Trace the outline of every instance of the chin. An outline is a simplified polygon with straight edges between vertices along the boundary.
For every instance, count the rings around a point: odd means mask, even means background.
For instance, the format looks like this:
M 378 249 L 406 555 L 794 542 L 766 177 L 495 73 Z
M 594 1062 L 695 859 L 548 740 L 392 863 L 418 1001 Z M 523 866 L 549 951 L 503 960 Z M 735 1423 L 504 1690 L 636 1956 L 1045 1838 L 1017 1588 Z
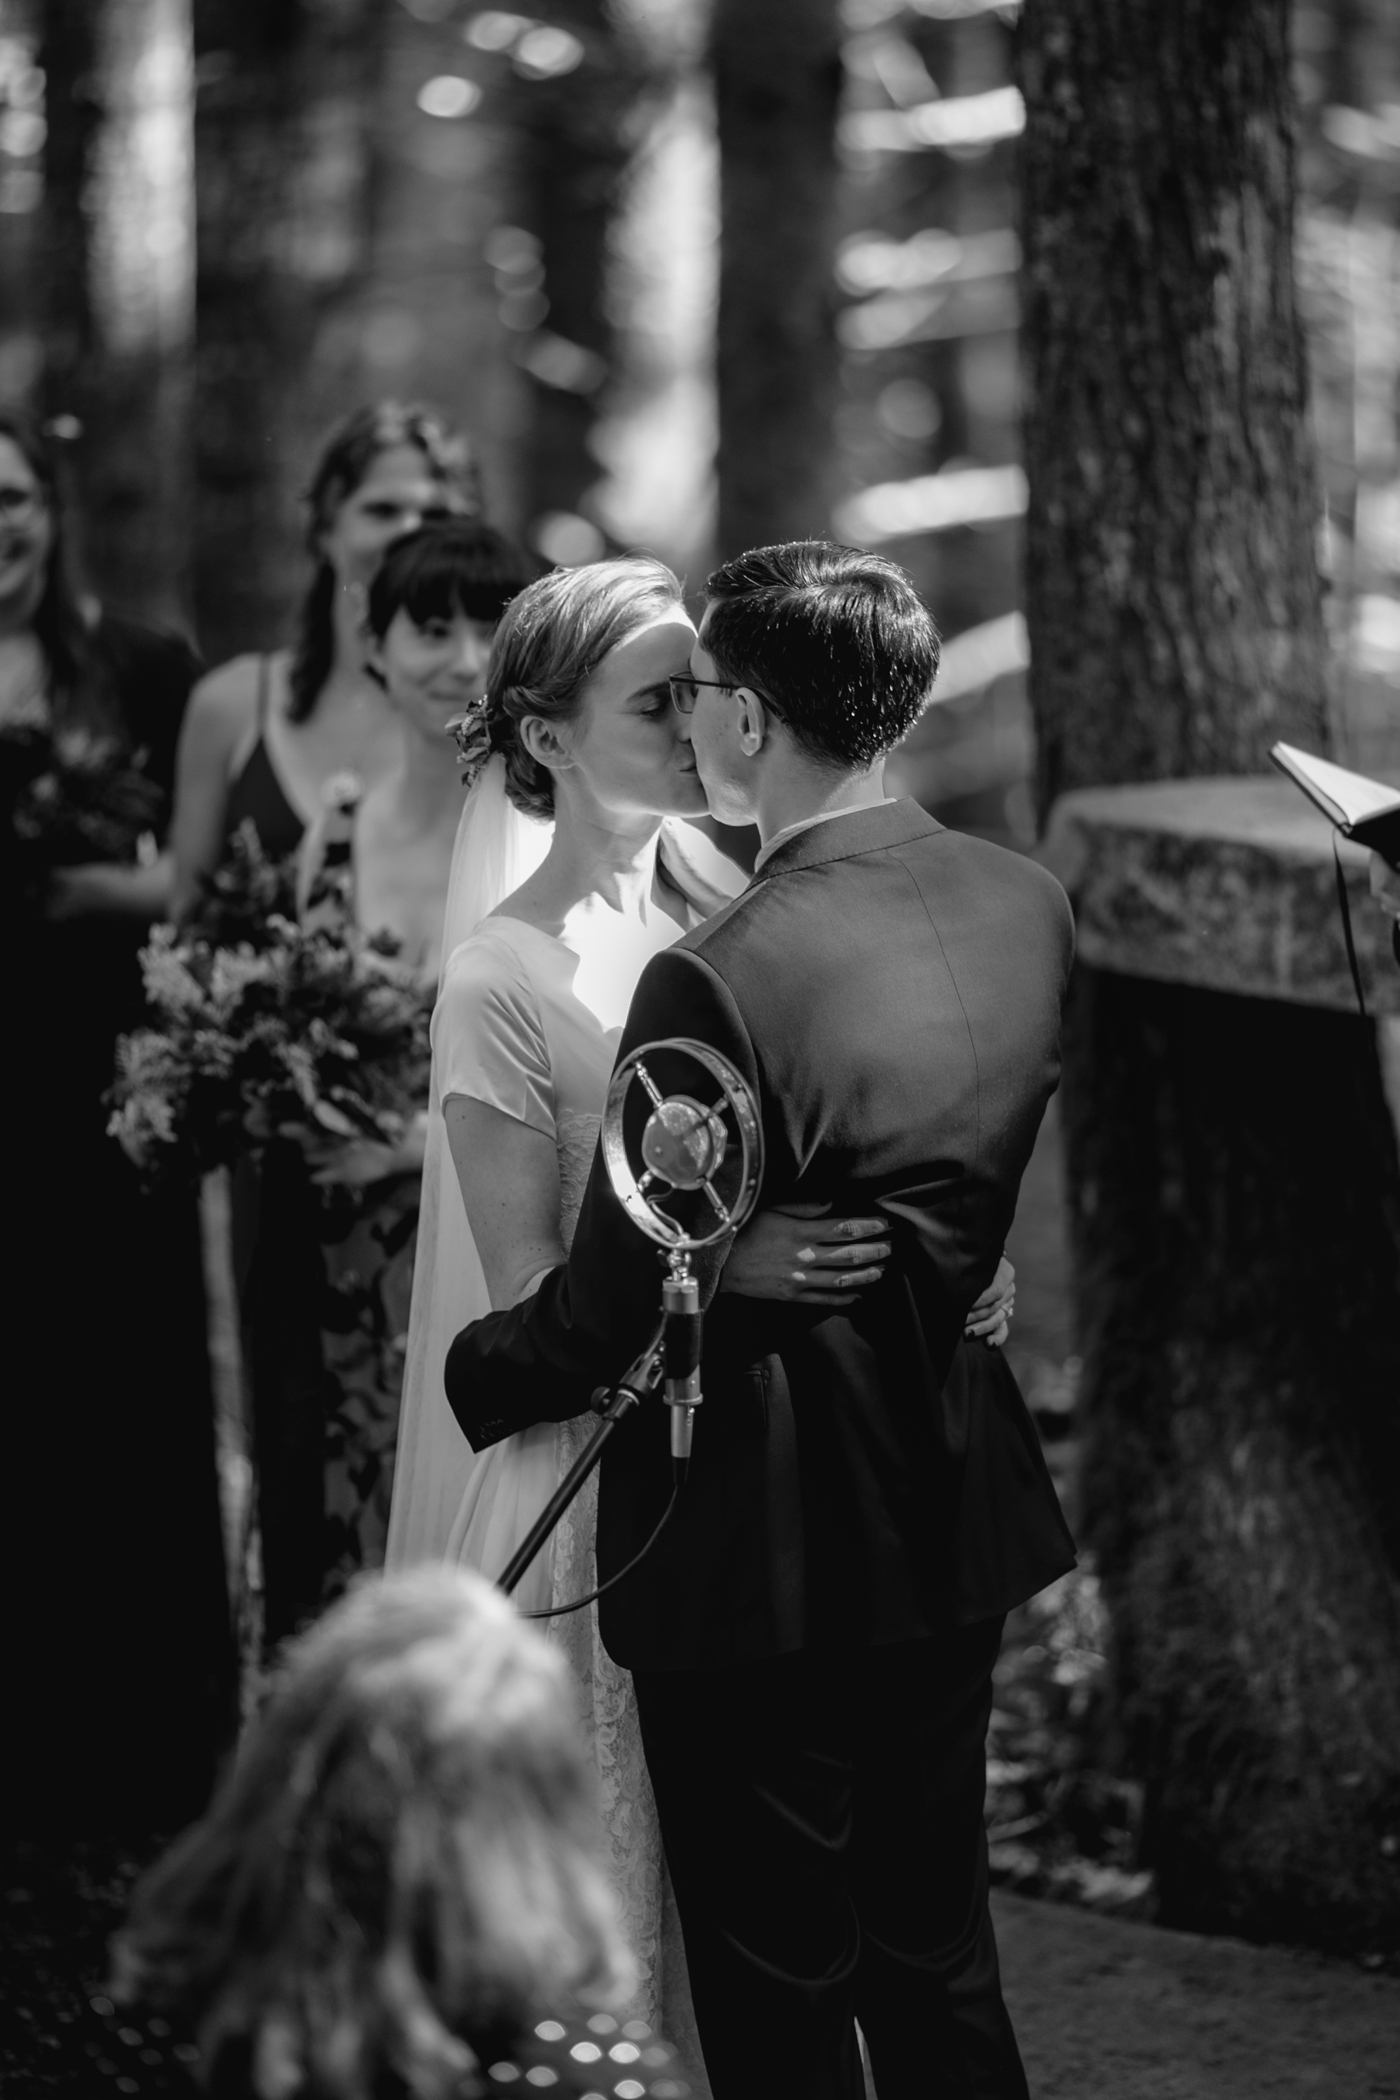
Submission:
M 748 808 L 740 806 L 734 797 L 726 794 L 722 785 L 717 784 L 706 792 L 705 799 L 706 812 L 717 822 L 733 827 L 741 827 L 751 825 L 754 817 Z
M 671 796 L 663 815 L 684 820 L 694 819 L 708 814 L 708 803 L 703 787 L 696 781 L 681 784 L 678 791 Z

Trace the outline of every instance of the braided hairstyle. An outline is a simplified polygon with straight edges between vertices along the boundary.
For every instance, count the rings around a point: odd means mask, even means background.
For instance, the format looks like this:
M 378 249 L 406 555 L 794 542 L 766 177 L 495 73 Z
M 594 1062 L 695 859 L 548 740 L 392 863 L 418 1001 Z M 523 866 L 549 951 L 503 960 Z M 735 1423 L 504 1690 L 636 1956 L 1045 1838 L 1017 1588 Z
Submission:
M 507 790 L 510 799 L 524 814 L 548 820 L 554 813 L 552 772 L 532 757 L 519 736 L 519 724 L 531 716 L 555 723 L 574 720 L 580 711 L 585 687 L 612 649 L 637 630 L 683 605 L 682 587 L 672 571 L 652 556 L 632 555 L 554 571 L 529 585 L 506 609 L 493 646 L 482 708 L 485 732 L 477 747 L 482 762 L 492 750 L 504 754 Z

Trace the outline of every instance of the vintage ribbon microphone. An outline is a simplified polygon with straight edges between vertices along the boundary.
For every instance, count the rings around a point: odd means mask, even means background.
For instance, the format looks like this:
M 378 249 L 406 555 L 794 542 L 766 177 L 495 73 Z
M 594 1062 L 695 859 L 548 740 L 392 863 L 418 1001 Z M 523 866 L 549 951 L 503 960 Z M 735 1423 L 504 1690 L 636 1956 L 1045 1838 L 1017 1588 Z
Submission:
M 702 1042 L 674 1037 L 641 1046 L 621 1061 L 610 1083 L 602 1124 L 602 1155 L 614 1189 L 632 1221 L 668 1254 L 660 1322 L 642 1353 L 614 1385 L 596 1390 L 591 1403 L 603 1419 L 498 1580 L 507 1594 L 514 1589 L 593 1470 L 611 1433 L 623 1416 L 662 1386 L 671 1414 L 671 1448 L 677 1486 L 661 1521 L 638 1555 L 590 1596 L 530 1616 L 544 1617 L 578 1609 L 625 1576 L 649 1551 L 671 1513 L 691 1449 L 695 1411 L 702 1403 L 700 1372 L 702 1321 L 692 1255 L 735 1233 L 752 1213 L 762 1179 L 762 1135 L 752 1091 L 728 1060 Z

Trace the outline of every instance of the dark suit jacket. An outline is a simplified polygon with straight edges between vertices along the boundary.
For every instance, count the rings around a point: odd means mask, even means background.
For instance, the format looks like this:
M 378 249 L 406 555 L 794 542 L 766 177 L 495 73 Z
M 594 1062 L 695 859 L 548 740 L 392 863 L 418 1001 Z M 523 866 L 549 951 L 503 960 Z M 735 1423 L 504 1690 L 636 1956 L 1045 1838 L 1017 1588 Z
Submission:
M 1004 1611 L 1073 1565 L 1073 1551 L 1025 1408 L 1001 1354 L 960 1340 L 967 1310 L 996 1270 L 1043 1108 L 1058 1079 L 1058 1023 L 1073 941 L 1068 903 L 1056 882 L 1031 861 L 938 825 L 910 800 L 843 815 L 784 842 L 740 897 L 645 969 L 632 1004 L 621 1050 L 669 1036 L 699 1037 L 729 1058 L 758 1094 L 765 1144 L 764 1205 L 809 1200 L 890 1218 L 895 1253 L 883 1281 L 844 1313 L 720 1295 L 709 1306 L 693 1456 L 676 1514 L 647 1560 L 599 1604 L 604 1641 L 616 1661 L 631 1668 L 697 1667 L 833 1643 L 892 1643 Z M 642 1348 L 658 1314 L 662 1258 L 622 1211 L 597 1158 L 569 1258 L 527 1302 L 473 1324 L 454 1342 L 445 1371 L 449 1401 L 475 1449 L 536 1421 L 569 1419 Z M 651 1532 L 671 1489 L 667 1410 L 659 1400 L 619 1426 L 601 1464 L 598 1534 L 599 1577 L 621 1568 Z

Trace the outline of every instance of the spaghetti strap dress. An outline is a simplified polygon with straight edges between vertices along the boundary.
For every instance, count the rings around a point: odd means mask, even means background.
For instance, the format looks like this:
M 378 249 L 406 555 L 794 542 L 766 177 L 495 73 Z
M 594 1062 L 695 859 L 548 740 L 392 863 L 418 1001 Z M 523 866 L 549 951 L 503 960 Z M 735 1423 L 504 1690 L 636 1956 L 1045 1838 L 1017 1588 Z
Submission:
M 299 849 L 305 830 L 304 821 L 287 796 L 270 755 L 267 734 L 272 678 L 272 659 L 264 654 L 258 660 L 257 737 L 238 773 L 229 784 L 225 816 L 225 847 L 245 822 L 252 822 L 265 857 L 283 861 Z
M 230 1195 L 231 1251 L 253 1452 L 262 1590 L 262 1638 L 269 1651 L 320 1611 L 327 1554 L 325 1491 L 326 1423 L 333 1393 L 323 1356 L 321 1314 L 328 1286 L 321 1242 L 321 1205 L 299 1149 L 288 1140 L 271 1143 L 258 1160 L 244 1157 L 232 1172 Z M 225 851 L 244 823 L 252 823 L 265 858 L 281 862 L 298 852 L 306 826 L 282 786 L 269 751 L 268 728 L 273 682 L 273 660 L 264 654 L 258 660 L 257 735 L 246 760 L 229 785 L 225 824 Z

